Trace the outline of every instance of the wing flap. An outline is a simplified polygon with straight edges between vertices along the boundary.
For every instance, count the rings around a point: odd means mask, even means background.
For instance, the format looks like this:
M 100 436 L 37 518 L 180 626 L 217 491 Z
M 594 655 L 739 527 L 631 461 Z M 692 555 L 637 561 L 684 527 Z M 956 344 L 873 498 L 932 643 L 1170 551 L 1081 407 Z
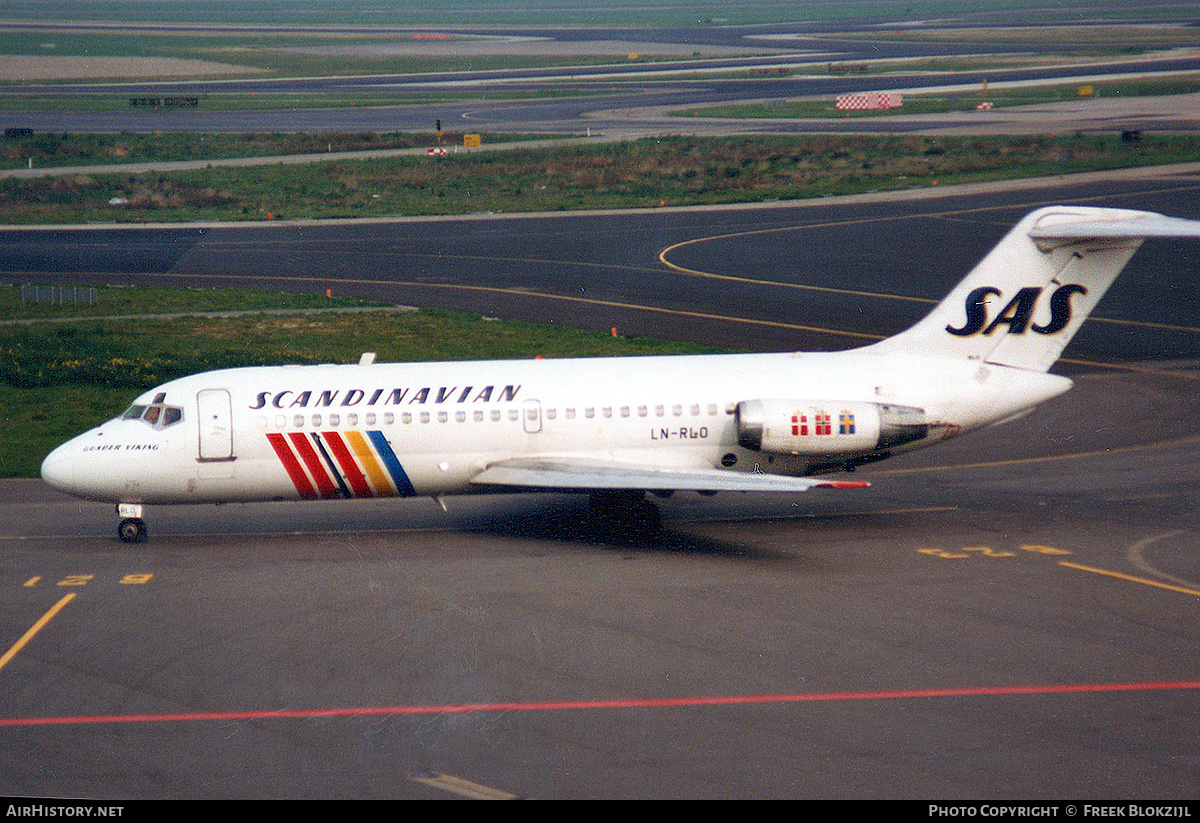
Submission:
M 836 488 L 857 488 L 869 486 L 866 481 L 845 481 L 699 468 L 675 467 L 648 467 L 640 465 L 588 460 L 544 459 L 514 459 L 491 464 L 471 480 L 473 484 L 544 490 L 571 491 L 598 490 L 691 491 L 800 492 L 819 487 Z

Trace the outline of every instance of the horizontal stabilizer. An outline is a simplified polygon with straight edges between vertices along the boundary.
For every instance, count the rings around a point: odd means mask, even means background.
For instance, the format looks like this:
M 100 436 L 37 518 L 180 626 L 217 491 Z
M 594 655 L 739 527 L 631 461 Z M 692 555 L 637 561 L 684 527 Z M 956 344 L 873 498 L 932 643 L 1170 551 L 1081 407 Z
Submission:
M 800 492 L 819 487 L 837 488 L 866 487 L 868 483 L 861 481 L 844 481 L 698 468 L 658 468 L 604 461 L 552 459 L 515 459 L 494 463 L 470 480 L 474 484 L 545 490 L 620 490 L 713 492 L 720 491 L 765 492 Z
M 1180 237 L 1200 237 L 1200 221 L 1171 217 L 1149 212 L 1128 212 L 1123 216 L 1112 219 L 1070 220 L 1063 222 L 1045 221 L 1029 230 L 1029 236 L 1035 240 L 1049 239 L 1064 240 L 1085 240 L 1095 238 L 1121 238 Z

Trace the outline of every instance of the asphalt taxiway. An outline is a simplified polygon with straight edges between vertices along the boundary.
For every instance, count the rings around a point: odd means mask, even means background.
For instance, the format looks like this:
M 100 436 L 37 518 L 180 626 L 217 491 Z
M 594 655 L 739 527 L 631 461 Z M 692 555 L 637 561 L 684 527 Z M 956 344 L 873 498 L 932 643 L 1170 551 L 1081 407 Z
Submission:
M 450 499 L 446 513 L 429 500 L 154 509 L 146 545 L 119 544 L 109 507 L 69 500 L 34 480 L 0 483 L 1 740 L 0 794 L 64 797 L 473 797 L 1192 798 L 1200 785 L 1198 483 L 1200 479 L 1195 247 L 1158 242 L 1141 250 L 1067 355 L 1076 389 L 1022 420 L 861 471 L 871 489 L 812 492 L 802 496 L 678 495 L 661 502 L 666 531 L 654 544 L 608 543 L 579 528 L 586 501 L 569 495 Z M 1200 217 L 1192 171 L 1099 180 L 739 209 L 312 225 L 4 233 L 0 256 L 7 279 L 102 276 L 115 282 L 233 283 L 312 288 L 288 279 L 303 265 L 340 290 L 558 322 L 686 337 L 738 348 L 837 348 L 894 331 L 923 313 L 1024 211 L 1055 198 Z

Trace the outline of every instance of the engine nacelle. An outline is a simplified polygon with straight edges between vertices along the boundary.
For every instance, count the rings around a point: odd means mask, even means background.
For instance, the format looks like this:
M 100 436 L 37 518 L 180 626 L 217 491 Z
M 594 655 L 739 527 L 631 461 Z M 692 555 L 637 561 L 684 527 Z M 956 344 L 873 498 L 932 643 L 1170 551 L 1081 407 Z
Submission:
M 867 402 L 792 400 L 747 400 L 736 405 L 736 416 L 739 444 L 745 448 L 770 454 L 811 455 L 847 455 L 880 452 L 927 437 L 929 428 L 922 408 Z

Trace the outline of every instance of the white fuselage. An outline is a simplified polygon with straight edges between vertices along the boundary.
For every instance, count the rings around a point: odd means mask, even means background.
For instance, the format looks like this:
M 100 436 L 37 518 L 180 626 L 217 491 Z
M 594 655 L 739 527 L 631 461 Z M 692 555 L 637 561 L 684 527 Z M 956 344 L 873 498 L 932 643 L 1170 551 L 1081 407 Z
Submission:
M 1023 414 L 1070 388 L 1070 380 L 1047 372 L 1146 237 L 1200 237 L 1200 223 L 1151 213 L 1080 206 L 1049 206 L 1027 214 L 924 319 L 905 331 L 871 346 L 847 352 L 467 362 L 377 365 L 366 355 L 359 365 L 245 368 L 211 372 L 170 382 L 140 396 L 124 415 L 58 447 L 43 462 L 42 475 L 52 486 L 81 497 L 118 503 L 122 540 L 145 540 L 142 504 L 324 499 L 455 494 L 504 490 L 589 492 L 600 522 L 614 513 L 652 532 L 657 511 L 640 497 L 647 492 L 788 491 L 864 485 L 814 477 L 854 468 Z
M 113 420 L 62 445 L 47 458 L 42 475 L 53 485 L 85 498 L 116 502 L 178 503 L 455 494 L 489 491 L 470 480 L 492 464 L 526 455 L 597 460 L 646 468 L 701 468 L 798 476 L 814 471 L 834 471 L 917 447 L 1017 415 L 1070 387 L 1066 378 L 971 361 L 899 354 L 872 347 L 841 353 L 726 355 L 242 368 L 211 372 L 172 381 L 139 397 L 134 406 L 172 408 L 179 419 L 166 426 L 143 417 Z M 785 400 L 837 414 L 842 404 L 891 404 L 923 410 L 928 435 L 888 450 L 841 446 L 836 425 L 793 450 L 766 453 L 739 446 L 737 404 L 754 400 Z

